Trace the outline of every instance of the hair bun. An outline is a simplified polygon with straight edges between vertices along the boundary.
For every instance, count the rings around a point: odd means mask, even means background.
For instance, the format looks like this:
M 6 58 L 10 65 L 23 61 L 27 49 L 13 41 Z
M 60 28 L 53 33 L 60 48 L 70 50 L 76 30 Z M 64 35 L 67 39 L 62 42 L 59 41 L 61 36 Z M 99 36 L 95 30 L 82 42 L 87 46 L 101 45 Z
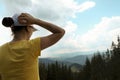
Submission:
M 13 19 L 10 17 L 4 17 L 2 21 L 2 24 L 6 27 L 11 27 L 14 23 Z

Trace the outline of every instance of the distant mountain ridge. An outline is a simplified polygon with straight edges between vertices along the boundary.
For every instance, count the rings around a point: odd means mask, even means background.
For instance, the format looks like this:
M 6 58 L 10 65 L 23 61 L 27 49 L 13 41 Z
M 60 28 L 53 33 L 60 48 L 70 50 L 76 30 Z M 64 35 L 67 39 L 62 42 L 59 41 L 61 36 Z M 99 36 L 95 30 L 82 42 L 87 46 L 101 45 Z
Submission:
M 56 54 L 58 55 L 53 57 L 55 58 L 60 59 L 68 58 L 71 58 L 76 56 L 85 55 L 90 55 L 94 53 L 94 51 L 87 51 L 85 52 L 74 52 L 61 54 Z
M 83 65 L 85 64 L 86 60 L 86 58 L 91 59 L 93 55 L 94 54 L 90 54 L 88 55 L 81 55 L 70 58 L 66 58 L 64 61 L 70 62 L 73 63 L 77 63 Z
M 84 63 L 85 65 L 86 59 L 86 58 L 91 59 L 93 55 L 94 54 L 91 54 L 87 55 L 80 55 L 68 58 L 40 58 L 39 60 L 39 64 L 42 63 L 44 63 L 46 66 L 47 68 L 48 64 L 53 64 L 51 63 L 55 64 L 57 60 L 58 64 L 63 65 L 61 64 L 65 64 L 65 65 L 70 67 L 72 72 L 80 72 L 83 67 Z
M 87 59 L 91 59 L 93 55 L 94 54 L 89 54 L 87 55 L 80 55 L 68 58 L 40 58 L 39 61 L 45 63 L 46 64 L 55 63 L 57 61 L 60 63 L 64 63 L 68 65 L 73 64 L 71 63 L 76 63 L 82 65 L 84 65 L 87 57 L 89 58 Z
M 59 65 L 60 63 L 61 67 L 63 65 L 67 65 L 65 66 L 70 67 L 72 72 L 80 72 L 80 70 L 84 67 L 81 65 L 76 63 L 72 63 L 70 62 L 64 61 L 53 60 L 49 58 L 40 58 L 39 60 L 39 64 L 42 63 L 44 63 L 46 67 L 50 64 L 55 64 L 56 62 L 57 61 Z
M 43 63 L 47 66 L 49 64 L 56 63 L 56 61 L 60 64 L 66 64 L 67 66 L 71 66 L 69 65 L 74 64 L 66 61 L 57 60 L 49 58 L 40 58 L 39 61 L 39 63 Z

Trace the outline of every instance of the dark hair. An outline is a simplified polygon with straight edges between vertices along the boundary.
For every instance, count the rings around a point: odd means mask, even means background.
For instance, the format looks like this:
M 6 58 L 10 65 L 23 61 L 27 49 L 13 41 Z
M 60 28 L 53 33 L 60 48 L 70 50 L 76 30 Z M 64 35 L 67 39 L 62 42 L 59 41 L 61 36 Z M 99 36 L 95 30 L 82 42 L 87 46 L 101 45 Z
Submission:
M 2 24 L 6 27 L 10 27 L 12 31 L 13 35 L 14 34 L 19 31 L 23 29 L 23 28 L 27 31 L 28 31 L 26 27 L 27 26 L 15 26 L 13 25 L 14 23 L 13 19 L 10 17 L 4 17 L 2 21 Z
M 14 23 L 13 19 L 10 17 L 5 17 L 4 19 L 3 17 L 2 24 L 6 27 L 11 27 Z

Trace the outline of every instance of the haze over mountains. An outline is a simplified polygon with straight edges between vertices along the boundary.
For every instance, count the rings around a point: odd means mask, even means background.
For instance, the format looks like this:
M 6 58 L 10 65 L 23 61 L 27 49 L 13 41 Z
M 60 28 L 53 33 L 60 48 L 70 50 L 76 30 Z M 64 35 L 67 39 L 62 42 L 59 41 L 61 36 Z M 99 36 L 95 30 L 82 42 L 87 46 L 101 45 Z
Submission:
M 89 54 L 85 55 L 86 54 L 83 55 L 79 55 L 71 57 L 69 56 L 60 57 L 54 58 L 40 58 L 39 61 L 40 62 L 44 63 L 47 67 L 48 65 L 53 63 L 54 65 L 56 62 L 56 61 L 61 65 L 65 64 L 66 65 L 70 67 L 73 73 L 74 72 L 80 72 L 83 67 L 84 64 L 85 66 L 86 58 L 87 58 L 91 59 L 93 55 L 94 54 Z
M 54 63 L 56 61 L 61 62 L 62 64 L 62 62 L 67 64 L 71 64 L 76 63 L 82 65 L 84 65 L 87 57 L 88 57 L 90 60 L 93 55 L 92 52 L 88 52 L 78 53 L 79 52 L 75 53 L 63 54 L 58 57 L 55 57 L 51 58 L 53 57 L 47 58 L 40 58 L 40 61 L 47 64 L 50 63 Z M 90 53 L 91 53 L 91 54 L 90 55 Z M 76 55 L 77 54 L 79 55 Z
M 58 63 L 59 64 L 62 66 L 63 64 L 68 66 L 69 67 L 70 67 L 72 72 L 80 72 L 83 68 L 85 64 L 87 57 L 90 61 L 91 59 L 95 53 L 98 53 L 96 52 L 77 52 L 75 53 L 69 53 L 63 54 L 59 54 L 59 57 L 54 57 L 44 58 L 40 58 L 39 61 L 40 62 L 44 63 L 47 67 L 48 64 L 53 64 L 51 63 L 56 64 L 56 60 Z M 105 52 L 104 50 L 103 52 Z

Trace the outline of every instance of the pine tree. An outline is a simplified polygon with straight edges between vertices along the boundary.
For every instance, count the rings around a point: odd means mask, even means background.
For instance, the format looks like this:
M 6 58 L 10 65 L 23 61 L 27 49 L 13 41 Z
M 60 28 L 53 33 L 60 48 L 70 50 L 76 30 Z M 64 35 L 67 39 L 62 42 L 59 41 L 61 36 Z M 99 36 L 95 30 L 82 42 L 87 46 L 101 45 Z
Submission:
M 117 39 L 118 42 L 116 46 L 116 47 L 113 48 L 112 53 L 111 60 L 109 64 L 110 64 L 111 68 L 111 71 L 110 69 L 111 73 L 110 76 L 111 74 L 111 80 L 120 80 L 120 76 L 119 78 L 120 72 L 120 39 L 118 35 L 118 41 Z
M 39 63 L 39 70 L 40 80 L 46 80 L 47 76 L 47 71 L 46 67 L 44 63 Z
M 81 75 L 80 73 L 80 77 L 81 79 L 79 80 L 90 80 L 91 74 L 91 64 L 88 58 L 86 58 L 86 62 L 84 66 L 83 65 L 83 69 L 81 73 L 83 74 Z
M 91 65 L 91 80 L 105 80 L 106 78 L 106 73 L 105 72 L 106 68 L 105 61 L 102 56 L 101 54 L 100 56 L 100 52 L 96 53 L 98 55 L 96 55 L 92 58 Z

